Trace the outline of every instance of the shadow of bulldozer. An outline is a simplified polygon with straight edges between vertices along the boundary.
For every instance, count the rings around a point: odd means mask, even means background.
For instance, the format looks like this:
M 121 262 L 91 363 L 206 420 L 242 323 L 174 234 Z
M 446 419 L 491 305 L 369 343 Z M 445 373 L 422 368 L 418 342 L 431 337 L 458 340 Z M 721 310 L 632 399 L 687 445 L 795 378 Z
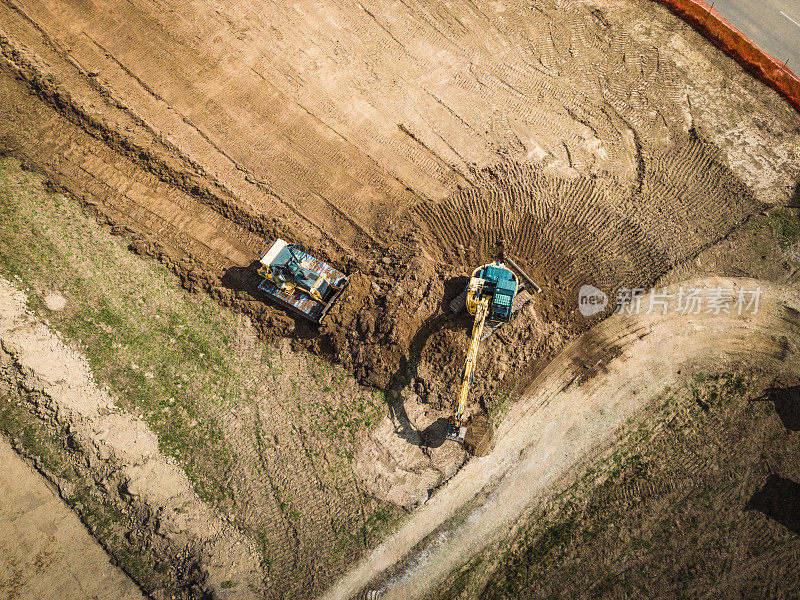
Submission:
M 257 270 L 260 265 L 259 261 L 254 261 L 249 267 L 232 266 L 223 275 L 221 282 L 222 286 L 235 292 L 245 292 L 258 299 L 267 299 L 266 295 L 257 288 L 262 279 L 258 274 Z
M 258 288 L 263 278 L 256 272 L 260 265 L 260 261 L 253 261 L 249 267 L 234 266 L 229 268 L 223 275 L 220 282 L 223 287 L 232 291 L 241 299 L 252 299 L 276 310 L 275 317 L 292 326 L 291 332 L 292 336 L 303 339 L 319 338 L 319 326 L 310 320 L 292 312 L 281 306 L 267 294 Z

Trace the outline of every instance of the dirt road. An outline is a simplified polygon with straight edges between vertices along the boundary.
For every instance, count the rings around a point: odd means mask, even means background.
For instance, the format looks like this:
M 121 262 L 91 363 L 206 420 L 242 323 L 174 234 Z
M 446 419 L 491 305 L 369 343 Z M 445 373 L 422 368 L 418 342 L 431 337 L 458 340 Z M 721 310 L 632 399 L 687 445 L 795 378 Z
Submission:
M 63 502 L 45 479 L 15 453 L 6 439 L 0 436 L 0 598 L 11 600 L 54 600 L 66 598 L 93 598 L 99 600 L 141 600 L 144 596 L 123 571 L 110 563 L 109 557 L 77 517 Z
M 734 370 L 760 366 L 771 372 L 796 372 L 800 363 L 800 293 L 795 289 L 747 279 L 708 279 L 689 283 L 697 288 L 763 289 L 758 314 L 711 314 L 685 315 L 672 311 L 665 315 L 615 315 L 566 348 L 537 378 L 527 394 L 513 407 L 498 428 L 495 447 L 487 457 L 474 459 L 398 531 L 320 598 L 327 600 L 344 600 L 371 586 L 383 591 L 382 599 L 417 599 L 436 589 L 437 584 L 486 546 L 502 537 L 556 484 L 615 437 L 621 426 L 671 386 L 702 369 Z
M 249 599 L 261 598 L 263 578 L 253 543 L 221 519 L 219 515 L 197 497 L 184 471 L 160 451 L 157 438 L 144 421 L 117 408 L 109 391 L 98 386 L 86 358 L 26 310 L 27 296 L 0 276 L 0 374 L 2 378 L 4 402 L 13 402 L 13 393 L 35 390 L 41 402 L 27 406 L 62 432 L 68 431 L 75 454 L 71 470 L 105 480 L 100 496 L 104 503 L 118 511 L 118 534 L 127 540 L 126 548 L 142 556 L 152 551 L 162 561 L 175 563 L 174 577 L 170 583 L 174 591 L 193 596 L 214 595 L 225 598 L 225 589 L 236 587 L 236 598 Z M 65 496 L 74 496 L 77 484 L 50 472 Z M 9 493 L 9 511 L 17 500 L 23 506 L 30 505 L 24 495 L 15 496 Z M 85 520 L 88 516 L 85 500 L 72 505 Z M 202 571 L 201 581 L 191 581 L 190 572 Z M 166 598 L 166 589 L 156 589 L 152 595 Z M 66 569 L 78 568 L 78 564 L 67 563 Z M 40 582 L 50 582 L 46 576 Z

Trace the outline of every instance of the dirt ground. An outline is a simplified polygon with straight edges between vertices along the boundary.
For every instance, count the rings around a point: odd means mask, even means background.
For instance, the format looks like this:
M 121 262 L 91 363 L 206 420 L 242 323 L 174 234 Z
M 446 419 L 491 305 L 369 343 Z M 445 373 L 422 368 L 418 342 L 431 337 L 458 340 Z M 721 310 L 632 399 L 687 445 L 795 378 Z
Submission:
M 381 591 L 381 599 L 403 599 L 437 597 L 435 591 L 451 576 L 492 543 L 501 545 L 511 530 L 531 516 L 529 512 L 557 490 L 563 479 L 574 475 L 576 468 L 607 446 L 667 388 L 680 389 L 693 372 L 761 370 L 775 377 L 798 378 L 798 288 L 755 280 L 713 279 L 690 282 L 703 289 L 721 287 L 739 289 L 756 284 L 763 286 L 763 303 L 756 315 L 661 314 L 613 315 L 567 348 L 540 373 L 525 395 L 511 407 L 495 433 L 496 443 L 489 455 L 471 460 L 438 494 L 410 517 L 397 532 L 322 596 L 326 599 L 349 598 L 370 587 Z
M 292 389 L 291 402 L 272 423 L 274 403 L 256 401 L 229 420 L 212 410 L 207 431 L 237 440 L 235 469 L 210 469 L 206 483 L 223 481 L 230 495 L 206 488 L 208 499 L 226 510 L 257 504 L 259 510 L 238 510 L 239 524 L 252 536 L 266 530 L 285 584 L 269 591 L 320 590 L 349 565 L 382 535 L 367 533 L 351 544 L 339 534 L 375 525 L 374 514 L 392 522 L 400 512 L 384 504 L 414 507 L 461 468 L 465 454 L 419 444 L 421 431 L 437 432 L 451 409 L 467 339 L 467 320 L 446 310 L 473 266 L 506 254 L 522 265 L 545 290 L 510 326 L 484 344 L 469 413 L 498 421 L 549 360 L 608 313 L 586 320 L 576 312 L 575 292 L 590 283 L 612 295 L 621 287 L 648 287 L 663 277 L 674 282 L 699 274 L 740 276 L 753 255 L 767 270 L 779 248 L 750 248 L 737 259 L 726 255 L 750 243 L 747 227 L 773 227 L 766 210 L 787 202 L 800 175 L 800 116 L 663 8 L 644 0 L 464 2 L 355 2 L 235 3 L 182 0 L 167 7 L 146 0 L 79 2 L 1 0 L 0 11 L 0 150 L 21 160 L 130 239 L 134 252 L 156 258 L 179 276 L 183 285 L 247 316 L 264 339 L 288 339 L 267 363 L 271 376 L 260 381 L 265 398 Z M 289 317 L 254 290 L 250 264 L 275 236 L 298 241 L 352 276 L 350 285 L 321 329 Z M 324 365 L 316 377 L 302 375 L 305 364 L 292 362 L 299 347 L 333 360 L 361 382 L 387 391 L 390 414 L 368 397 L 359 406 L 375 413 L 360 433 L 341 430 L 349 446 L 335 459 L 328 429 L 313 437 L 307 426 L 348 413 L 355 387 L 312 401 L 313 390 L 330 386 L 333 376 Z M 147 414 L 154 428 L 167 427 L 174 371 Z M 322 570 L 309 572 L 304 563 L 320 547 L 332 551 Z M 796 282 L 796 266 L 786 257 L 773 280 Z M 183 466 L 202 481 L 210 458 Z M 350 504 L 361 506 L 353 523 L 338 524 Z M 185 431 L 197 446 L 217 447 L 188 427 Z M 147 377 L 127 378 L 129 394 Z M 256 341 L 238 338 L 240 356 Z M 333 461 L 319 471 L 316 452 Z M 321 528 L 320 515 L 337 515 Z
M 356 467 L 370 430 L 381 420 L 390 424 L 390 441 L 397 440 L 382 393 L 359 385 L 343 369 L 303 350 L 293 350 L 288 342 L 263 343 L 247 317 L 224 310 L 204 295 L 187 295 L 167 268 L 128 251 L 129 242 L 81 211 L 80 205 L 69 197 L 47 191 L 38 175 L 21 170 L 15 159 L 0 159 L 0 268 L 27 298 L 29 311 L 59 335 L 89 364 L 102 393 L 109 393 L 118 408 L 150 428 L 163 454 L 184 471 L 197 497 L 253 542 L 253 555 L 267 597 L 294 596 L 326 585 L 330 578 L 344 571 L 355 557 L 369 550 L 403 514 L 409 497 L 423 499 L 446 475 L 428 467 L 424 481 L 409 470 L 407 487 L 393 486 L 391 499 L 370 491 L 376 462 L 363 470 Z M 88 459 L 69 444 L 61 428 L 70 425 L 63 413 L 39 410 L 43 404 L 19 387 L 18 377 L 8 374 L 13 401 L 0 401 L 0 428 L 10 436 L 33 440 L 26 450 L 33 458 L 43 451 L 37 440 L 53 441 L 52 455 L 66 455 L 52 470 L 57 484 L 65 465 L 85 465 Z M 99 499 L 107 496 L 112 506 L 78 510 L 88 523 L 107 522 L 110 528 L 94 532 L 150 594 L 166 593 L 162 572 L 140 569 L 142 546 L 159 549 L 147 533 L 153 529 L 119 511 L 128 504 L 105 487 L 93 490 Z M 185 557 L 178 560 L 175 570 L 166 569 L 178 598 L 197 584 Z M 92 470 L 106 472 L 96 457 L 88 461 Z M 144 520 L 159 509 L 132 512 Z M 415 448 L 426 465 L 429 458 Z M 81 472 L 91 483 L 93 474 Z
M 686 387 L 670 390 L 652 409 L 636 431 L 599 464 L 578 478 L 578 482 L 549 506 L 543 504 L 501 561 L 502 565 L 487 584 L 481 583 L 465 597 L 498 598 L 609 598 L 640 597 L 795 598 L 800 587 L 797 559 L 800 548 L 798 463 L 797 377 L 748 370 L 738 363 L 735 373 L 693 373 Z M 471 585 L 464 578 L 441 597 L 456 598 Z
M 763 207 L 785 201 L 798 175 L 799 116 L 662 8 L 640 1 L 525 5 L 426 4 L 382 5 L 276 5 L 267 11 L 244 5 L 186 3 L 167 11 L 148 3 L 1 3 L 3 146 L 135 238 L 136 251 L 158 257 L 180 275 L 187 289 L 208 289 L 220 302 L 246 312 L 265 336 L 285 335 L 340 362 L 362 381 L 398 393 L 406 390 L 443 414 L 451 409 L 468 327 L 445 309 L 473 265 L 506 254 L 516 259 L 546 290 L 511 329 L 491 339 L 482 355 L 470 413 L 497 413 L 508 394 L 528 383 L 529 365 L 551 357 L 590 324 L 573 310 L 578 287 L 589 282 L 611 293 L 620 286 L 644 286 L 726 236 Z M 320 331 L 290 318 L 255 292 L 249 264 L 275 235 L 298 240 L 352 275 L 350 287 Z
M 646 284 L 727 234 L 763 206 L 784 200 L 797 176 L 798 116 L 661 8 L 642 2 L 555 3 L 489 5 L 416 3 L 395 6 L 310 3 L 264 7 L 186 2 L 168 11 L 146 2 L 110 2 L 87 6 L 52 2 L 2 3 L 6 149 L 44 169 L 48 177 L 141 238 L 138 248 L 170 263 L 192 287 L 209 287 L 217 297 L 254 315 L 265 332 L 309 337 L 308 346 L 331 353 L 362 379 L 380 387 L 412 385 L 433 405 L 449 405 L 464 341 L 463 324 L 445 316 L 443 308 L 471 267 L 505 252 L 527 268 L 545 289 L 534 316 L 520 321 L 518 334 L 485 354 L 505 357 L 508 372 L 499 374 L 496 361 L 483 361 L 477 395 L 487 406 L 506 377 L 534 359 L 548 355 L 586 325 L 574 316 L 572 296 L 587 281 L 605 289 Z M 253 291 L 242 272 L 273 235 L 299 240 L 354 275 L 350 291 L 319 336 L 269 306 L 234 291 Z
M 70 597 L 95 598 L 99 600 L 140 600 L 144 597 L 133 581 L 120 569 L 109 562 L 109 557 L 76 516 L 62 501 L 57 494 L 37 471 L 19 457 L 5 438 L 0 438 L 0 547 L 0 596 L 6 600 L 43 600 Z
M 260 569 L 257 546 L 197 497 L 184 470 L 159 450 L 159 440 L 144 421 L 116 407 L 112 396 L 97 384 L 86 359 L 26 309 L 27 296 L 0 277 L 0 391 L 2 395 L 2 427 L 19 449 L 44 466 L 43 470 L 93 531 L 106 528 L 102 540 L 116 551 L 126 569 L 135 573 L 135 563 L 122 557 L 139 554 L 147 567 L 141 577 L 150 568 L 167 575 L 157 588 L 152 580 L 141 581 L 147 592 L 161 598 L 212 595 L 225 598 L 227 589 L 236 588 L 236 598 L 261 598 L 264 577 Z M 42 448 L 52 449 L 46 467 L 42 461 Z M 93 515 L 92 504 L 102 505 L 103 511 Z M 43 432 L 48 428 L 57 434 L 55 439 Z

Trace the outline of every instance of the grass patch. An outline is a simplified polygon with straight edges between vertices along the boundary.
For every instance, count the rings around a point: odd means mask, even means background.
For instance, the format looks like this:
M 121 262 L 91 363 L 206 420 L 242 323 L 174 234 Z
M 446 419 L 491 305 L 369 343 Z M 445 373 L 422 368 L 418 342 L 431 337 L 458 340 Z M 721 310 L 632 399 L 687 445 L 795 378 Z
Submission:
M 252 331 L 242 325 L 243 318 L 202 295 L 187 294 L 170 271 L 160 263 L 131 254 L 126 238 L 113 235 L 84 212 L 76 200 L 46 191 L 39 177 L 21 170 L 14 159 L 0 160 L 0 273 L 28 294 L 30 308 L 87 357 L 98 384 L 110 388 L 121 408 L 145 420 L 158 437 L 161 450 L 185 470 L 199 497 L 230 517 L 241 531 L 256 540 L 264 567 L 295 596 L 314 584 L 312 565 L 349 561 L 362 553 L 402 517 L 402 511 L 364 497 L 351 469 L 357 436 L 389 411 L 383 393 L 359 387 L 343 368 L 308 353 L 259 342 Z M 302 557 L 302 578 L 294 583 L 292 552 L 270 509 L 276 501 L 283 518 L 317 544 L 315 554 Z M 342 553 L 337 545 L 341 532 L 321 523 L 320 509 L 348 515 L 344 531 L 353 531 Z M 62 295 L 67 304 L 61 310 L 49 310 L 46 300 L 53 292 Z M 263 506 L 242 506 L 242 498 L 263 498 Z M 308 472 L 318 479 L 313 486 L 300 485 Z M 239 504 L 234 503 L 233 489 L 239 492 Z
M 188 296 L 179 288 L 173 275 L 157 262 L 140 260 L 128 251 L 126 242 L 105 232 L 70 199 L 46 192 L 37 177 L 20 170 L 15 160 L 0 159 L 0 273 L 28 290 L 29 308 L 40 314 L 88 357 L 98 382 L 112 389 L 123 408 L 143 417 L 159 438 L 161 449 L 182 464 L 200 497 L 224 509 L 230 501 L 230 492 L 218 481 L 232 458 L 219 421 L 219 412 L 250 401 L 257 391 L 253 382 L 242 376 L 242 369 L 230 348 L 239 328 L 239 317 L 219 308 L 208 299 Z M 55 290 L 68 300 L 64 310 L 48 311 L 43 298 Z M 255 356 L 253 362 L 258 366 L 263 356 Z
M 764 239 L 758 239 L 765 233 L 776 241 L 780 248 L 784 250 L 792 246 L 800 240 L 800 210 L 792 208 L 776 208 L 767 214 L 753 217 L 749 222 L 748 228 L 756 237 L 753 243 L 756 251 L 763 254 L 768 252 L 768 242 Z M 794 199 L 791 204 L 800 204 L 800 199 Z M 799 195 L 800 185 L 795 189 L 795 196 Z
M 779 245 L 783 248 L 787 248 L 796 242 L 800 237 L 800 212 L 796 209 L 777 209 L 769 214 L 772 229 L 776 235 Z
M 689 523 L 697 520 L 696 511 L 716 512 L 717 503 L 732 489 L 727 478 L 700 483 L 691 479 L 690 491 L 668 496 L 677 484 L 696 475 L 685 472 L 701 447 L 710 453 L 716 449 L 716 435 L 711 429 L 727 424 L 730 414 L 748 393 L 748 382 L 742 375 L 730 373 L 699 373 L 692 376 L 681 391 L 665 389 L 660 401 L 649 410 L 646 422 L 635 423 L 624 440 L 583 472 L 572 485 L 530 519 L 508 551 L 500 559 L 498 569 L 479 597 L 486 599 L 565 597 L 602 598 L 626 593 L 631 597 L 650 597 L 658 588 L 649 588 L 649 582 L 662 580 L 680 588 L 686 569 L 691 570 L 695 557 L 685 558 L 671 555 L 671 545 L 675 545 L 676 515 L 690 514 Z M 633 516 L 648 498 L 654 503 L 675 503 L 642 515 L 639 522 Z M 604 556 L 610 540 L 615 544 L 615 553 Z M 700 543 L 715 545 L 713 537 L 707 536 Z M 638 576 L 648 568 L 654 569 L 650 575 Z M 709 454 L 701 460 L 718 460 Z M 711 444 L 702 440 L 706 431 Z M 463 587 L 463 582 L 454 582 L 454 587 Z

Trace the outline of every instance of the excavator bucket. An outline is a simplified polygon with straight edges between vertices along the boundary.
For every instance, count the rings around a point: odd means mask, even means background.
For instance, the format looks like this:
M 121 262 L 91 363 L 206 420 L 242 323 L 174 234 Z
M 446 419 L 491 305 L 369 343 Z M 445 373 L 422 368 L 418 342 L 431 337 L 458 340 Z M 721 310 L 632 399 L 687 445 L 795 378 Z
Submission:
M 446 439 L 457 442 L 462 445 L 466 436 L 467 431 L 467 427 L 463 425 L 459 426 L 451 422 L 448 425 L 446 436 Z

